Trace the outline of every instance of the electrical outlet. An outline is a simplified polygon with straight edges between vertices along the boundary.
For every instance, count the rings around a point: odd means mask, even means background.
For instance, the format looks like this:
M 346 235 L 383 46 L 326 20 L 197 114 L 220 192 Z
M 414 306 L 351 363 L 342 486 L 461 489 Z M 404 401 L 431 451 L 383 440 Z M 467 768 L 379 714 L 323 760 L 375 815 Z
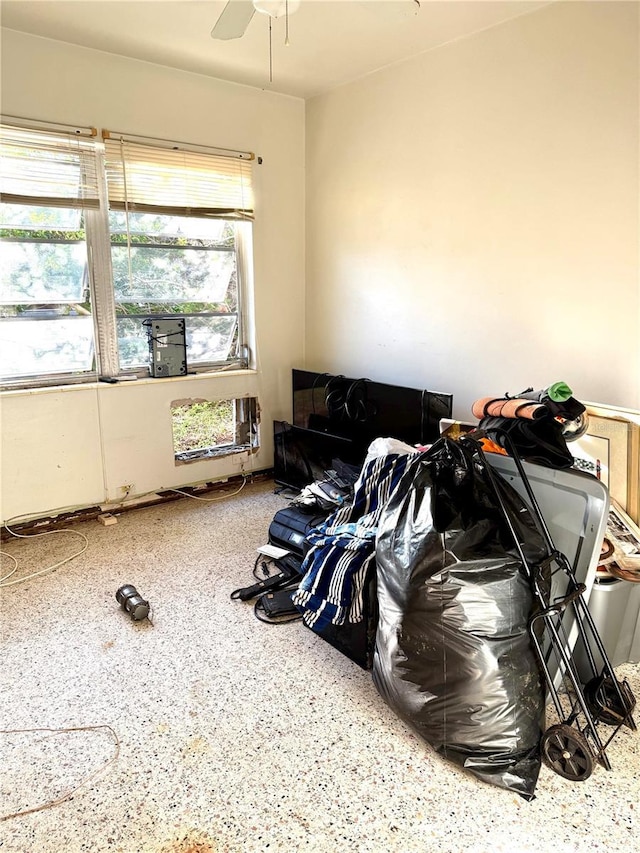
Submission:
M 118 490 L 121 497 L 126 497 L 132 492 L 133 488 L 133 484 L 122 484 Z

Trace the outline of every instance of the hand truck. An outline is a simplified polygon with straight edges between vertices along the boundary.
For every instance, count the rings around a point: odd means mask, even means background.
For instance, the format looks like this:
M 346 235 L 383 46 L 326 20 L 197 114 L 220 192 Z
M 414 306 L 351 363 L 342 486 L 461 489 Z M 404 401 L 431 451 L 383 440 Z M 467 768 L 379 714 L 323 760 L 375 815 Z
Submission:
M 528 572 L 538 609 L 530 617 L 528 629 L 551 699 L 560 722 L 552 725 L 543 732 L 541 739 L 542 758 L 556 773 L 571 781 L 584 781 L 592 774 L 595 760 L 607 770 L 612 769 L 605 750 L 623 725 L 634 731 L 636 727 L 632 714 L 636 701 L 627 681 L 618 681 L 583 595 L 587 586 L 578 582 L 566 556 L 556 548 L 519 456 L 508 434 L 501 431 L 505 449 L 513 459 L 527 494 L 533 519 L 544 542 L 546 556 L 538 565 L 531 565 L 527 559 L 496 482 L 497 475 L 488 461 L 479 441 L 485 434 L 476 429 L 459 440 L 473 442 L 486 468 L 500 507 L 514 540 L 519 556 Z M 572 625 L 576 626 L 587 660 L 588 674 L 586 681 L 580 676 L 574 660 L 569 634 Z M 564 575 L 567 581 L 563 595 L 554 598 L 551 592 L 553 579 L 562 581 Z M 601 737 L 599 730 L 602 724 L 613 728 L 608 738 Z M 602 662 L 601 668 L 596 661 L 596 652 Z

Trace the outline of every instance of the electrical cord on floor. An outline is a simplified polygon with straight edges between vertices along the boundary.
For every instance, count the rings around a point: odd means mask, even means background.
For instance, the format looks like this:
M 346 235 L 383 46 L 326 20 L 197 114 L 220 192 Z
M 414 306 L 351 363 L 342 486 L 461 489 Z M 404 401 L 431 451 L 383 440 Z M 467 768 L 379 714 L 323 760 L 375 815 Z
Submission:
M 259 553 L 254 563 L 252 571 L 253 576 L 258 580 L 262 580 L 269 577 L 269 564 L 273 561 L 261 560 L 261 556 Z M 262 572 L 262 576 L 258 574 L 258 569 L 259 563 Z
M 15 573 L 18 567 L 18 562 L 16 558 L 6 552 L 0 552 L 4 556 L 9 557 L 14 563 L 13 568 L 6 574 L 0 578 L 0 588 L 16 585 L 46 574 L 55 570 L 85 552 L 88 547 L 88 538 L 84 533 L 68 528 L 62 528 L 58 530 L 44 531 L 39 533 L 23 534 L 12 531 L 8 524 L 21 516 L 17 516 L 5 522 L 4 527 L 11 536 L 24 539 L 61 533 L 68 533 L 80 537 L 84 543 L 82 548 L 64 559 L 54 564 L 27 575 L 9 580 Z M 223 500 L 236 495 L 240 493 L 247 483 L 248 477 L 243 474 L 243 481 L 239 488 L 231 493 L 212 498 L 203 498 L 178 489 L 171 488 L 163 491 L 174 492 L 193 499 L 206 502 L 213 502 Z
M 205 502 L 213 502 L 222 500 L 236 495 L 240 493 L 246 484 L 248 479 L 247 475 L 243 475 L 243 482 L 237 490 L 231 493 L 212 498 L 203 498 L 175 488 L 169 488 L 161 490 L 166 491 L 174 492 L 193 499 Z
M 46 728 L 12 729 L 0 730 L 0 734 L 12 734 L 38 732 L 62 733 L 106 730 L 111 733 L 115 745 L 113 755 L 101 766 L 68 792 L 55 799 L 34 807 L 0 816 L 0 822 L 36 812 L 58 805 L 70 798 L 74 793 L 94 779 L 119 757 L 120 749 L 120 741 L 116 732 L 110 725 L 103 725 L 63 728 Z
M 62 533 L 69 533 L 79 537 L 83 540 L 84 544 L 81 549 L 60 561 L 52 565 L 26 575 L 10 580 L 6 580 L 14 574 L 18 566 L 18 561 L 11 555 L 4 553 L 17 563 L 12 570 L 0 580 L 0 588 L 12 586 L 46 574 L 69 562 L 86 551 L 88 547 L 88 538 L 84 533 L 68 528 L 62 528 L 58 530 L 44 531 L 39 533 L 25 534 L 18 533 L 14 531 L 9 527 L 9 523 L 5 522 L 4 526 L 7 532 L 13 537 L 26 539 Z M 14 522 L 13 518 L 8 521 Z
M 259 553 L 253 565 L 252 574 L 258 580 L 264 580 L 281 572 L 282 568 L 274 558 L 265 558 Z M 260 573 L 258 570 L 260 567 Z
M 0 556 L 7 557 L 14 562 L 14 567 L 6 574 L 0 577 L 0 585 L 6 580 L 14 574 L 17 569 L 18 565 L 18 560 L 10 554 L 4 551 L 0 551 Z

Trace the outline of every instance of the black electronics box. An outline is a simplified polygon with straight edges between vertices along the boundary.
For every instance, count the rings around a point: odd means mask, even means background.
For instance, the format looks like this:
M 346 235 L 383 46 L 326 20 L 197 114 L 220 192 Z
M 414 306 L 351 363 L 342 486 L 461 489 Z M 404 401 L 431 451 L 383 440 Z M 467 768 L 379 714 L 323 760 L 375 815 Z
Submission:
M 284 616 L 299 615 L 299 612 L 291 600 L 292 590 L 278 590 L 264 594 L 259 598 L 263 609 L 266 615 L 273 618 Z
M 305 537 L 310 530 L 324 522 L 328 514 L 319 514 L 315 508 L 313 513 L 305 512 L 295 506 L 291 506 L 278 511 L 271 522 L 268 535 L 269 543 L 286 549 L 302 557 L 306 553 L 305 544 Z
M 375 561 L 371 561 L 363 590 L 363 617 L 360 622 L 352 623 L 346 621 L 341 625 L 329 624 L 319 630 L 312 627 L 311 630 L 363 669 L 371 671 L 373 664 L 378 617 L 376 570 Z
M 147 331 L 149 351 L 149 367 L 150 375 L 155 378 L 187 375 L 187 369 L 185 319 L 177 317 L 175 318 L 148 318 L 142 322 Z

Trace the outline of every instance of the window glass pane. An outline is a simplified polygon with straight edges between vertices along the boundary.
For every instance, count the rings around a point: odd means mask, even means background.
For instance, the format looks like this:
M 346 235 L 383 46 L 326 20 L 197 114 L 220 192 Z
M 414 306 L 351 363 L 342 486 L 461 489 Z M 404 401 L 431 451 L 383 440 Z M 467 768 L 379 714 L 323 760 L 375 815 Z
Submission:
M 223 302 L 235 267 L 235 253 L 230 250 L 219 250 L 164 247 L 143 247 L 132 245 L 130 249 L 131 282 L 129 276 L 129 252 L 126 245 L 112 245 L 112 259 L 116 302 L 123 303 L 140 301 L 151 302 Z
M 78 209 L 53 207 L 42 207 L 29 205 L 7 204 L 0 203 L 0 227 L 7 228 L 35 230 L 68 230 L 77 231 L 82 229 L 82 211 Z
M 184 238 L 188 240 L 204 240 L 211 243 L 218 243 L 225 238 L 233 240 L 232 226 L 224 220 L 216 219 L 203 219 L 145 213 L 129 213 L 129 227 L 127 232 L 127 216 L 125 212 L 110 211 L 109 216 L 110 230 L 112 234 L 143 234 L 157 236 Z
M 165 215 L 157 213 L 122 212 L 111 210 L 109 216 L 119 356 L 123 370 L 147 366 L 149 357 L 146 330 L 141 323 L 146 317 L 181 316 L 186 318 L 187 360 L 189 365 L 225 361 L 238 355 L 238 294 L 236 260 L 236 224 L 227 220 Z
M 79 148 L 72 142 L 68 150 L 57 150 L 12 144 L 3 145 L 2 170 L 3 194 L 36 197 L 58 197 L 67 200 L 81 197 L 81 156 Z
M 82 316 L 72 317 L 66 316 L 53 319 L 0 318 L 0 361 L 3 375 L 7 377 L 56 373 L 70 371 L 90 371 L 93 365 L 93 322 L 91 316 Z
M 187 364 L 197 362 L 211 362 L 224 361 L 230 356 L 236 330 L 237 320 L 235 314 L 222 317 L 205 317 L 191 316 L 186 319 Z
M 117 317 L 117 328 L 118 344 L 120 367 L 124 370 L 149 365 L 149 349 L 146 329 L 142 324 L 143 317 Z
M 82 302 L 86 267 L 86 248 L 84 242 L 63 243 L 1 241 L 2 259 L 0 304 L 25 304 Z

